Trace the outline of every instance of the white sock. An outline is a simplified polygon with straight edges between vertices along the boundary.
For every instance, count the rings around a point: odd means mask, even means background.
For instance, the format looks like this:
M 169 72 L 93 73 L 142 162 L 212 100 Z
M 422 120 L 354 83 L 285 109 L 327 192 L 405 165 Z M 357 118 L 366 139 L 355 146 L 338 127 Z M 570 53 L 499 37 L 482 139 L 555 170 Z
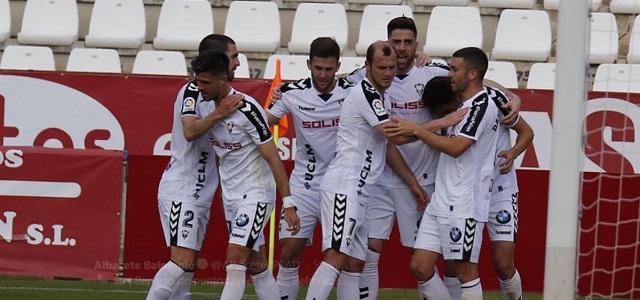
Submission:
M 299 282 L 299 277 L 298 268 L 287 268 L 280 265 L 279 270 L 277 276 L 277 284 L 280 292 L 280 296 L 281 300 L 295 300 L 297 299 L 300 287 Z
M 306 297 L 307 300 L 323 300 L 327 299 L 333 287 L 335 281 L 338 276 L 339 272 L 338 270 L 329 264 L 323 261 L 317 269 L 314 274 L 309 284 L 309 285 Z
M 170 261 L 163 266 L 163 267 L 159 269 L 154 278 L 146 299 L 149 300 L 164 300 L 168 299 L 173 293 L 175 291 L 176 285 L 179 280 L 185 272 L 182 268 L 172 261 Z
M 447 289 L 451 299 L 461 299 L 462 291 L 460 282 L 457 277 L 451 277 L 445 276 L 444 279 L 444 285 L 445 285 Z
M 439 299 L 437 300 L 444 299 L 450 299 L 448 291 L 440 277 L 435 272 L 434 275 L 428 280 L 419 283 L 419 289 L 420 295 L 426 299 Z
M 503 294 L 503 299 L 508 300 L 522 300 L 522 286 L 521 279 L 517 270 L 514 275 L 511 279 L 505 281 L 499 280 L 501 289 Z
M 360 289 L 360 299 L 377 299 L 379 287 L 378 267 L 380 254 L 370 249 L 367 252 L 365 264 L 360 279 L 359 289 Z
M 175 287 L 175 291 L 174 292 L 168 300 L 177 300 L 190 299 L 190 294 L 191 296 L 190 290 L 193 280 L 194 272 L 184 272 L 182 276 L 178 281 Z
M 256 275 L 251 275 L 253 282 L 256 294 L 258 297 L 258 299 L 265 300 L 280 300 L 278 287 L 274 278 L 271 272 L 268 269 Z
M 483 298 L 482 288 L 479 277 L 475 279 L 470 281 L 463 284 L 461 284 L 462 294 L 462 295 L 461 299 L 466 300 L 482 300 Z
M 220 300 L 239 300 L 243 298 L 246 282 L 246 272 L 247 268 L 245 266 L 237 264 L 228 264 L 226 267 L 226 279 L 224 287 L 221 296 Z
M 359 288 L 361 273 L 354 273 L 350 272 L 342 271 L 339 276 L 337 287 L 337 299 L 340 300 L 345 299 L 349 300 L 354 299 L 359 299 L 360 295 Z

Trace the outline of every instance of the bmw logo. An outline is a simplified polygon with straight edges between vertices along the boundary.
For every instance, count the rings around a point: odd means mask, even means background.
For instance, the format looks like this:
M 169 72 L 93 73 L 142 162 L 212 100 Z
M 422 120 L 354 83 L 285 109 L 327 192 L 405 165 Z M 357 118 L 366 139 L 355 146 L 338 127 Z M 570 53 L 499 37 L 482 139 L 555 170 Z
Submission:
M 244 214 L 241 214 L 236 218 L 235 223 L 237 227 L 243 227 L 247 225 L 249 221 L 249 219 L 248 215 Z
M 453 242 L 457 242 L 461 239 L 462 235 L 460 229 L 456 228 L 458 227 L 452 227 L 450 231 L 450 237 Z
M 498 212 L 496 216 L 496 221 L 501 224 L 505 224 L 511 221 L 511 217 L 510 213 L 506 210 L 501 210 L 503 211 Z

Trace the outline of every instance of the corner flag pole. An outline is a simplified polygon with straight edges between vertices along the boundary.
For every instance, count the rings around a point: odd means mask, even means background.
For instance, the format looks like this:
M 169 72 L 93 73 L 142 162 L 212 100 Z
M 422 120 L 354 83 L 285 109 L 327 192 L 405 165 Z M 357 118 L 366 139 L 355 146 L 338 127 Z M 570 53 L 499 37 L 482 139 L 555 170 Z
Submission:
M 271 213 L 269 225 L 269 237 L 268 260 L 268 266 L 269 270 L 273 271 L 274 259 L 275 245 L 276 211 L 275 206 Z M 276 59 L 276 64 L 275 75 L 271 84 L 268 96 L 265 102 L 265 106 L 268 106 L 272 99 L 273 91 L 281 82 L 281 63 L 280 59 Z M 272 127 L 272 130 L 276 147 L 277 147 L 279 136 L 279 125 L 277 124 Z M 282 117 L 286 119 L 286 116 Z

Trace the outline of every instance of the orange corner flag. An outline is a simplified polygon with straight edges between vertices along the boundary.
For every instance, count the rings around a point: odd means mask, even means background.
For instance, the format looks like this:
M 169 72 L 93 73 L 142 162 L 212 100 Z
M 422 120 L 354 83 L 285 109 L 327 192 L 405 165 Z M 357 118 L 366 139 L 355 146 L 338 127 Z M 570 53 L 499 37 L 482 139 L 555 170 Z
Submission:
M 272 81 L 265 104 L 265 109 L 269 107 L 271 103 L 271 101 L 273 94 L 273 90 L 280 85 L 282 81 L 281 78 L 281 63 L 280 59 L 276 59 L 276 66 L 274 79 Z M 286 115 L 279 120 L 278 124 L 271 127 L 271 130 L 274 135 L 275 139 L 277 139 L 285 135 L 288 129 L 288 118 Z

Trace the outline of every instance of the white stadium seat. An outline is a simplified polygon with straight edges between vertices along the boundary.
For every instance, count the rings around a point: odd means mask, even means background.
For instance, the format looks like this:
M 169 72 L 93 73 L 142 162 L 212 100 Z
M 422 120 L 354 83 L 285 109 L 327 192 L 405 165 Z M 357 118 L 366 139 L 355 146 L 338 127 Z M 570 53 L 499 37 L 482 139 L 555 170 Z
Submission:
M 387 23 L 394 18 L 402 16 L 413 18 L 413 14 L 411 8 L 405 5 L 367 5 L 363 11 L 360 26 L 358 42 L 355 47 L 356 54 L 365 55 L 366 51 L 370 44 L 378 40 L 387 40 Z
M 558 10 L 560 0 L 544 0 L 543 6 L 544 5 L 544 10 Z M 602 0 L 590 0 L 591 2 L 591 11 L 598 11 L 598 10 L 602 5 Z
M 527 89 L 534 89 L 553 90 L 555 86 L 555 75 L 556 63 L 534 63 L 531 67 L 528 78 Z
M 346 12 L 344 6 L 340 4 L 308 3 L 300 3 L 297 8 L 294 17 L 292 28 L 291 39 L 287 46 L 290 53 L 298 53 L 305 54 L 309 53 L 310 43 L 318 37 L 325 36 L 333 37 L 340 47 L 342 52 L 346 47 L 348 35 L 348 26 Z
M 611 0 L 609 7 L 610 8 L 610 12 L 614 13 L 629 14 L 636 14 L 640 13 L 640 1 L 636 0 Z
M 539 10 L 521 10 L 507 9 L 502 11 L 498 23 L 496 31 L 495 43 L 492 53 L 492 59 L 535 61 L 546 61 L 550 55 L 552 42 L 551 25 L 548 12 Z
M 335 73 L 339 74 L 342 74 L 349 73 L 365 65 L 365 57 L 341 57 L 340 60 L 340 67 L 338 71 Z
M 70 53 L 67 64 L 66 71 L 85 72 L 112 73 L 122 73 L 121 64 L 119 55 L 117 51 L 113 49 L 80 48 L 74 48 Z
M 510 88 L 518 89 L 518 81 L 517 72 L 514 64 L 510 62 L 494 61 L 489 61 L 488 69 L 486 74 L 484 78 L 487 79 L 492 80 L 502 85 L 507 88 L 512 89 Z
M 629 48 L 627 58 L 627 63 L 634 63 L 632 64 L 640 63 L 640 15 L 635 17 L 633 25 L 630 36 Z
M 387 5 L 397 5 L 402 3 L 402 0 L 348 0 L 349 3 L 360 4 L 368 4 Z
M 233 38 L 237 45 L 238 51 L 247 52 L 275 52 L 281 44 L 280 16 L 277 4 L 273 2 L 245 1 L 234 1 L 230 4 L 227 16 L 224 34 Z
M 20 31 L 17 35 L 17 39 L 20 44 L 49 45 L 56 46 L 70 46 L 78 39 L 79 19 L 77 5 L 75 0 L 27 0 L 25 5 L 22 22 L 22 26 Z
M 187 68 L 184 54 L 182 52 L 174 51 L 164 51 L 142 50 L 136 54 L 133 66 L 132 73 L 137 74 L 177 75 L 187 75 Z
M 85 38 L 85 45 L 89 47 L 128 48 L 139 48 L 145 40 L 146 30 L 146 21 L 143 0 L 95 0 L 92 11 L 88 33 Z
M 414 5 L 423 6 L 466 6 L 469 2 L 469 0 L 414 0 L 412 1 Z
M 479 10 L 474 7 L 460 7 L 438 6 L 432 9 L 426 35 L 426 42 L 423 51 L 433 57 L 450 57 L 457 50 L 464 47 L 471 46 L 482 48 L 483 36 L 481 18 Z M 457 20 L 453 23 L 451 20 Z
M 240 64 L 235 71 L 235 78 L 251 78 L 250 71 L 250 69 L 246 55 L 239 53 L 238 57 Z
M 284 80 L 297 80 L 302 78 L 306 78 L 310 76 L 310 72 L 307 66 L 308 55 L 271 55 L 268 59 L 264 70 L 263 79 L 273 79 L 274 75 L 275 75 L 276 59 L 281 59 L 281 78 Z
M 5 48 L 0 63 L 0 69 L 31 70 L 55 71 L 55 64 L 53 52 L 50 47 L 40 46 L 18 46 L 12 45 Z
M 504 8 L 521 8 L 528 9 L 533 8 L 537 0 L 478 0 L 479 6 L 481 7 Z
M 629 93 L 640 93 L 640 64 L 600 64 L 596 70 L 593 87 L 592 91 L 601 91 Z
M 590 42 L 588 59 L 591 64 L 613 63 L 618 55 L 618 29 L 615 16 L 611 13 L 600 12 L 591 13 L 591 25 Z
M 205 0 L 169 0 L 162 3 L 158 21 L 157 34 L 153 41 L 153 45 L 155 49 L 177 50 L 197 50 L 200 42 L 204 37 L 214 32 L 214 22 L 212 10 L 210 2 Z
M 0 43 L 4 42 L 4 40 L 10 37 L 11 29 L 11 13 L 9 4 L 9 0 L 0 0 Z

